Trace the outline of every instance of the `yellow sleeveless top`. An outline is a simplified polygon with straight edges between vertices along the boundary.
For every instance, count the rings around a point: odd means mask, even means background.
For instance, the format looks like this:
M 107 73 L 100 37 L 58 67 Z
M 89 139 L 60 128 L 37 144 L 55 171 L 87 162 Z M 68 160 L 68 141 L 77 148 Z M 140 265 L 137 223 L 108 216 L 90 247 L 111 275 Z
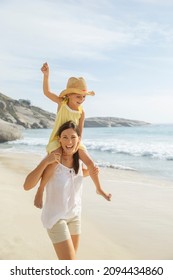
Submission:
M 50 153 L 55 150 L 61 146 L 58 140 L 57 132 L 61 125 L 70 120 L 76 123 L 76 125 L 79 125 L 79 121 L 81 117 L 82 113 L 82 108 L 83 107 L 79 106 L 78 111 L 72 109 L 68 107 L 67 102 L 68 101 L 63 101 L 59 110 L 57 113 L 53 130 L 50 136 L 49 141 L 46 147 L 47 152 Z M 84 150 L 85 149 L 86 149 L 84 145 L 81 143 L 79 147 L 80 148 Z

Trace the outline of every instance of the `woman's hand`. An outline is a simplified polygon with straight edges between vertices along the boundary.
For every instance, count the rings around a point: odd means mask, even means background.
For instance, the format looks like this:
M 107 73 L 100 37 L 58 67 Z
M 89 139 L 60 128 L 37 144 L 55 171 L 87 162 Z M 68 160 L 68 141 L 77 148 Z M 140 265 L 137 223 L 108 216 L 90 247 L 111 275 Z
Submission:
M 45 159 L 47 163 L 47 165 L 52 164 L 56 162 L 59 163 L 60 162 L 61 154 L 58 152 L 53 152 L 48 155 L 47 156 Z
M 39 188 L 38 189 L 36 195 L 35 194 L 34 204 L 36 207 L 41 209 L 43 206 L 43 189 Z
M 45 157 L 40 163 L 34 170 L 30 172 L 26 178 L 23 186 L 25 190 L 29 190 L 36 186 L 36 185 L 41 178 L 44 171 L 47 167 L 50 167 L 51 169 L 51 164 L 58 163 L 60 162 L 61 154 L 59 152 L 55 151 Z
M 92 171 L 94 175 L 98 175 L 99 171 L 99 167 L 95 165 L 94 166 Z M 85 177 L 90 176 L 89 171 L 89 170 L 84 168 L 82 169 L 83 171 L 83 176 Z

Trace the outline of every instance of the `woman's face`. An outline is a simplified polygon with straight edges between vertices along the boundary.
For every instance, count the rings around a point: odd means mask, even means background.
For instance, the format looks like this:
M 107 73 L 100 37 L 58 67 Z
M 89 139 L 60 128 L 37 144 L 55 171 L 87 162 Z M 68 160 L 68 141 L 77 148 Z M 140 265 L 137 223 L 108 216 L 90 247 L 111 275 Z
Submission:
M 59 142 L 60 142 L 64 153 L 69 155 L 73 155 L 76 151 L 76 149 L 79 143 L 80 139 L 80 138 L 76 132 L 71 128 L 70 128 L 68 129 L 67 129 L 62 132 L 60 137 L 59 138 Z

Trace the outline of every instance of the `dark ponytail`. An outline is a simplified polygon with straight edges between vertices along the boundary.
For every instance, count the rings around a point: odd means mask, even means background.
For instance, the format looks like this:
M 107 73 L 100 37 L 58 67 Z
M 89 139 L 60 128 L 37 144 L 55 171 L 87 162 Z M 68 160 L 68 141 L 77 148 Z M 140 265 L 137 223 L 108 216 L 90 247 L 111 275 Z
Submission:
M 79 155 L 78 151 L 74 154 L 73 155 L 73 167 L 76 175 L 78 173 L 79 169 Z
M 59 129 L 57 133 L 58 134 L 56 135 L 60 137 L 63 131 L 67 129 L 71 128 L 76 132 L 79 137 L 80 135 L 79 129 L 78 127 L 73 121 L 69 121 L 65 123 L 59 128 Z M 73 167 L 76 175 L 78 173 L 79 169 L 79 155 L 78 151 L 74 153 L 73 156 Z

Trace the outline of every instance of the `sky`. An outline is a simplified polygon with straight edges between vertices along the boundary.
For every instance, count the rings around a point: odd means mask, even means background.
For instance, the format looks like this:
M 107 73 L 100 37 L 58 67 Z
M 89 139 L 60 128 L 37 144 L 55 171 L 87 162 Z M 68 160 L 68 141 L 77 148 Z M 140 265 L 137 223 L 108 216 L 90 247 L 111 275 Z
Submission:
M 52 92 L 58 94 L 65 89 L 68 78 L 72 76 L 83 77 L 87 80 L 88 90 L 93 90 L 97 94 L 93 97 L 88 96 L 83 106 L 87 117 L 100 117 L 107 116 L 146 121 L 152 123 L 173 123 L 173 18 L 172 14 L 173 8 L 173 0 L 68 0 L 0 0 L 0 32 L 1 36 L 0 49 L 0 92 L 15 99 L 28 99 L 34 105 L 55 113 L 57 105 L 44 96 L 42 88 L 42 73 L 40 69 L 44 62 L 48 62 L 50 69 L 50 87 Z

